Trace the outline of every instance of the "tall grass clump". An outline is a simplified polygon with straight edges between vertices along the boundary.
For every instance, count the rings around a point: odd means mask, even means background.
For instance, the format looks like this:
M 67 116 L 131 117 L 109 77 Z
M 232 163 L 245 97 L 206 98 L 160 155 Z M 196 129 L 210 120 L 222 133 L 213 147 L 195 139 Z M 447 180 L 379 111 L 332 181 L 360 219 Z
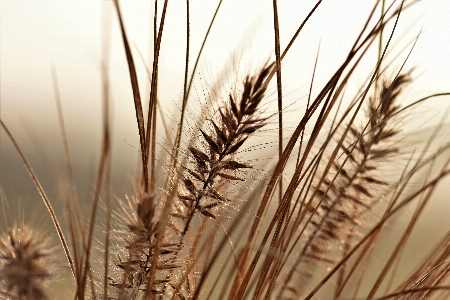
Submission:
M 426 252 L 416 248 L 413 260 L 406 261 L 413 234 L 426 207 L 437 201 L 434 192 L 450 172 L 450 144 L 447 138 L 441 145 L 435 146 L 446 119 L 432 127 L 423 144 L 404 142 L 412 133 L 406 126 L 414 120 L 417 108 L 426 101 L 444 101 L 450 93 L 440 91 L 417 99 L 414 95 L 416 72 L 407 62 L 419 36 L 397 52 L 397 27 L 404 13 L 414 6 L 414 1 L 383 1 L 377 1 L 345 57 L 323 85 L 317 88 L 320 60 L 318 52 L 309 83 L 309 92 L 288 104 L 283 74 L 286 54 L 293 55 L 293 46 L 310 21 L 325 3 L 316 1 L 282 50 L 277 0 L 272 5 L 274 42 L 259 64 L 252 60 L 243 73 L 231 60 L 225 75 L 206 83 L 195 79 L 203 49 L 221 6 L 220 1 L 196 57 L 190 51 L 189 0 L 186 5 L 187 18 L 184 65 L 178 68 L 184 77 L 175 111 L 169 111 L 168 101 L 161 97 L 159 76 L 165 70 L 161 61 L 165 19 L 171 8 L 167 1 L 155 2 L 152 61 L 147 70 L 150 93 L 144 98 L 137 71 L 139 54 L 130 40 L 120 2 L 113 1 L 130 82 L 129 104 L 134 105 L 139 147 L 138 175 L 132 178 L 131 192 L 120 194 L 110 186 L 114 160 L 109 71 L 107 56 L 101 67 L 103 96 L 102 138 L 92 200 L 83 205 L 78 195 L 60 101 L 56 72 L 53 72 L 59 122 L 70 183 L 64 193 L 68 194 L 63 218 L 54 210 L 57 200 L 48 197 L 28 160 L 5 123 L 1 121 L 2 130 L 11 141 L 33 181 L 47 209 L 67 265 L 58 269 L 67 279 L 56 278 L 45 261 L 59 252 L 47 245 L 49 238 L 40 228 L 25 226 L 8 228 L 0 240 L 0 294 L 7 299 L 50 299 L 53 284 L 67 283 L 67 295 L 56 295 L 58 299 L 417 299 L 445 299 L 450 296 L 450 227 L 430 233 L 440 240 Z M 205 96 L 198 96 L 200 88 Z

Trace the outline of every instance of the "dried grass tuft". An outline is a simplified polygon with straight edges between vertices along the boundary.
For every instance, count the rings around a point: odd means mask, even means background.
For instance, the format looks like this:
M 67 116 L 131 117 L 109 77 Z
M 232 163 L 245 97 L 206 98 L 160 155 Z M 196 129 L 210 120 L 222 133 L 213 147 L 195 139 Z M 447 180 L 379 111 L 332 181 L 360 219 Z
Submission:
M 0 294 L 11 299 L 34 299 L 38 300 L 49 299 L 46 292 L 46 286 L 53 275 L 55 264 L 55 259 L 53 250 L 50 244 L 50 238 L 43 232 L 28 226 L 19 227 L 15 226 L 7 231 L 0 239 Z

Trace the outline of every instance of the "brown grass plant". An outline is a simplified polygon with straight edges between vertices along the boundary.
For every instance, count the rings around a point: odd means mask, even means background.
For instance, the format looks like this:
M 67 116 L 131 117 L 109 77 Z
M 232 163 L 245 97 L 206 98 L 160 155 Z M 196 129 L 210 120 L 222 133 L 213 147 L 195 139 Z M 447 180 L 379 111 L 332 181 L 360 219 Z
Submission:
M 227 92 L 209 90 L 211 97 L 197 110 L 191 106 L 195 85 L 194 79 L 203 49 L 222 2 L 218 5 L 194 64 L 190 60 L 189 1 L 186 1 L 187 22 L 185 66 L 178 68 L 185 74 L 177 117 L 163 110 L 158 89 L 158 72 L 164 67 L 159 60 L 166 16 L 171 11 L 166 0 L 160 8 L 155 1 L 153 63 L 147 68 L 150 91 L 147 107 L 140 91 L 135 53 L 130 43 L 120 2 L 115 0 L 114 6 L 118 19 L 132 92 L 129 99 L 135 108 L 140 158 L 137 179 L 132 183 L 134 194 L 113 195 L 110 188 L 112 135 L 109 117 L 110 87 L 107 61 L 102 64 L 103 99 L 102 140 L 97 172 L 93 184 L 95 192 L 87 214 L 80 202 L 72 168 L 56 74 L 53 70 L 59 120 L 70 183 L 64 221 L 56 213 L 38 178 L 6 124 L 1 119 L 1 127 L 13 144 L 38 190 L 48 211 L 61 244 L 74 290 L 66 299 L 385 299 L 450 299 L 450 228 L 439 231 L 442 239 L 427 253 L 417 253 L 407 271 L 401 270 L 409 239 L 427 205 L 434 201 L 433 193 L 450 172 L 450 145 L 448 141 L 439 147 L 433 145 L 445 120 L 432 129 L 423 149 L 406 150 L 399 142 L 410 134 L 405 126 L 418 106 L 429 99 L 448 99 L 450 93 L 442 92 L 404 102 L 415 82 L 415 69 L 407 69 L 406 62 L 419 36 L 402 50 L 408 57 L 402 62 L 392 52 L 397 25 L 403 13 L 414 5 L 414 1 L 376 1 L 365 23 L 343 61 L 317 93 L 313 91 L 320 54 L 316 58 L 308 95 L 300 100 L 302 107 L 293 109 L 284 102 L 283 67 L 285 57 L 309 21 L 324 3 L 319 0 L 300 23 L 284 49 L 280 45 L 280 28 L 277 1 L 273 1 L 274 31 L 274 56 L 243 75 L 233 74 L 232 84 L 217 83 Z M 50 264 L 45 261 L 56 254 L 42 230 L 25 225 L 7 230 L 0 239 L 0 296 L 9 299 L 49 299 L 53 278 Z M 365 80 L 361 80 L 361 65 L 374 48 L 379 54 Z M 252 157 L 247 153 L 270 142 L 277 150 L 268 158 Z M 345 92 L 356 77 L 361 87 L 355 92 Z M 295 113 L 294 126 L 286 127 L 287 116 Z M 274 102 L 278 109 L 271 110 Z
M 14 226 L 0 237 L 0 295 L 7 298 L 14 299 L 48 299 L 46 290 L 48 286 L 53 278 L 56 265 L 56 256 L 49 237 L 42 231 L 39 228 L 35 229 L 22 223 L 20 227 Z

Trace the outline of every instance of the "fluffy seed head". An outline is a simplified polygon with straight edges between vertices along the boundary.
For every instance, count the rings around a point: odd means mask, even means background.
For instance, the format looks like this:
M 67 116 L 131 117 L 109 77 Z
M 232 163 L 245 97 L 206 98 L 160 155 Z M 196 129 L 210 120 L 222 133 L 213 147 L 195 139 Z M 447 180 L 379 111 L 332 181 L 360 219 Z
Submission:
M 42 231 L 36 231 L 29 227 L 25 226 L 21 228 L 15 227 L 10 230 L 0 238 L 0 294 L 15 299 L 48 299 L 44 290 L 44 283 L 51 277 L 49 258 L 51 251 L 48 246 L 48 238 L 44 235 Z

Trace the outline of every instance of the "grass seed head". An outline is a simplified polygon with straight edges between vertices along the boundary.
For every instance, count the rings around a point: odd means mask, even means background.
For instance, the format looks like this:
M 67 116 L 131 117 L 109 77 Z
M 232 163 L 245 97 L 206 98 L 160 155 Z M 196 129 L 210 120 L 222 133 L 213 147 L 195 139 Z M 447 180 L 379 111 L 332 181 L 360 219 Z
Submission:
M 12 228 L 0 238 L 0 282 L 1 288 L 7 295 L 16 299 L 47 299 L 47 295 L 45 291 L 45 285 L 52 276 L 51 269 L 53 265 L 52 258 L 52 250 L 49 246 L 48 239 L 43 232 L 24 225 L 22 228 L 16 227 Z

